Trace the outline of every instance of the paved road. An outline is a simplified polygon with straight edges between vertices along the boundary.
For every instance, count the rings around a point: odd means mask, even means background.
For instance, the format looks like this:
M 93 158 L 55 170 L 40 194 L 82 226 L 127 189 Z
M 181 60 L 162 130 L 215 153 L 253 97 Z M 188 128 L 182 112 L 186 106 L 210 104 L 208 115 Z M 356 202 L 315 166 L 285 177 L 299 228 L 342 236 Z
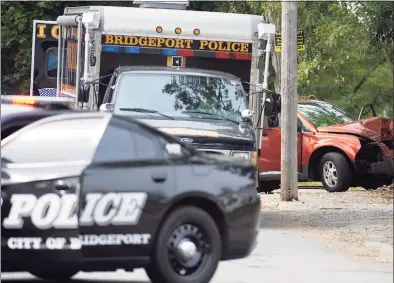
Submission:
M 278 230 L 279 229 L 261 229 L 259 237 L 259 243 L 251 256 L 247 259 L 221 263 L 217 272 L 211 283 L 289 283 L 334 283 L 348 282 L 367 283 L 393 283 L 393 266 L 380 264 L 375 266 L 367 265 L 353 261 L 344 255 L 337 254 L 325 247 L 314 243 L 307 239 Z M 138 270 L 133 273 L 120 272 L 108 273 L 81 273 L 75 276 L 73 282 L 119 283 L 123 282 L 134 283 L 150 283 L 143 270 Z M 1 276 L 2 282 L 16 283 L 39 282 L 38 280 L 26 273 L 6 273 Z

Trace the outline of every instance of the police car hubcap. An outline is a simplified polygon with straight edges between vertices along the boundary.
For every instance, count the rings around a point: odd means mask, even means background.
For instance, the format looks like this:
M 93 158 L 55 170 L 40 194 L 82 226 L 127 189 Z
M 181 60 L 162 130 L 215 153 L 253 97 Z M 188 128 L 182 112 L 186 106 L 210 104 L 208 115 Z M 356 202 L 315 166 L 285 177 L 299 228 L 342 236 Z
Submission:
M 197 249 L 196 245 L 190 240 L 188 239 L 184 239 L 180 241 L 177 248 L 180 255 L 185 259 L 189 259 L 196 254 L 197 250 Z
M 185 276 L 195 273 L 206 259 L 207 259 L 209 246 L 204 232 L 195 225 L 185 224 L 177 227 L 170 236 L 168 247 L 168 255 L 170 263 L 174 271 L 180 275 Z

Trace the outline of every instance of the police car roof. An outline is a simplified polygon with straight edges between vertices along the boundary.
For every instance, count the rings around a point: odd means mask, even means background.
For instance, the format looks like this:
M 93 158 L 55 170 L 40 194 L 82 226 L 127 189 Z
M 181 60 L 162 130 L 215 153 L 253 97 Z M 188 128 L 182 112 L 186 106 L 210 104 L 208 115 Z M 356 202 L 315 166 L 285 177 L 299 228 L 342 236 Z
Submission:
M 35 108 L 39 108 L 43 109 L 46 108 L 47 110 L 52 109 L 52 110 L 59 109 L 71 109 L 74 103 L 72 99 L 63 97 L 40 97 L 32 96 L 10 95 L 1 95 L 1 104 L 8 104 L 16 106 L 24 106 L 27 111 L 31 110 Z M 22 111 L 22 108 L 19 107 L 19 110 Z M 16 112 L 18 108 L 14 108 Z
M 129 123 L 133 124 L 142 128 L 150 132 L 155 135 L 160 136 L 174 143 L 179 143 L 179 141 L 171 135 L 157 129 L 131 116 L 127 115 L 121 115 L 115 114 L 111 112 L 96 112 L 86 111 L 76 112 L 73 111 L 65 113 L 48 117 L 41 120 L 41 122 L 56 121 L 75 118 L 79 119 L 90 118 L 103 118 L 123 120 Z
M 231 74 L 219 71 L 207 70 L 203 69 L 191 68 L 166 67 L 159 66 L 122 66 L 115 69 L 120 73 L 129 72 L 148 72 L 159 73 L 159 72 L 175 74 L 192 75 L 207 76 L 224 78 L 234 80 L 239 80 L 241 79 Z

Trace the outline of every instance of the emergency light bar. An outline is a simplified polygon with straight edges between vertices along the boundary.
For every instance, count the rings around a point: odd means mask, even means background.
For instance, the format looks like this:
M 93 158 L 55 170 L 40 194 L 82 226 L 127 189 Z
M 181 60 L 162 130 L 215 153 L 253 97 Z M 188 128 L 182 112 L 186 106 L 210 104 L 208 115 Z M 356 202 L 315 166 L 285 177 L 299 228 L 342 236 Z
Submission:
M 166 56 L 171 56 L 194 57 L 208 57 L 220 59 L 246 60 L 252 60 L 252 53 L 219 52 L 207 51 L 189 50 L 181 49 L 159 48 L 147 48 L 132 46 L 118 46 L 102 45 L 102 52 L 118 53 L 135 54 L 160 54 Z
M 74 104 L 74 100 L 63 97 L 56 98 L 50 97 L 34 97 L 28 96 L 6 95 L 8 96 L 1 95 L 1 103 L 4 104 L 27 105 L 38 107 L 56 109 L 71 109 Z

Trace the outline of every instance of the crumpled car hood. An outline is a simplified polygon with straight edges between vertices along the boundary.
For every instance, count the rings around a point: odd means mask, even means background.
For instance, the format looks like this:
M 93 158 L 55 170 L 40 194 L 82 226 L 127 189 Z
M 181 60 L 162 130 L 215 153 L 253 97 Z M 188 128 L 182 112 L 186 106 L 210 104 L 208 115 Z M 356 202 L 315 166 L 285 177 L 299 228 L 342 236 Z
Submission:
M 338 133 L 349 134 L 354 134 L 360 136 L 366 137 L 378 142 L 390 141 L 394 140 L 394 120 L 386 118 L 376 117 L 365 119 L 349 123 L 323 127 L 319 127 L 316 129 L 320 132 Z

